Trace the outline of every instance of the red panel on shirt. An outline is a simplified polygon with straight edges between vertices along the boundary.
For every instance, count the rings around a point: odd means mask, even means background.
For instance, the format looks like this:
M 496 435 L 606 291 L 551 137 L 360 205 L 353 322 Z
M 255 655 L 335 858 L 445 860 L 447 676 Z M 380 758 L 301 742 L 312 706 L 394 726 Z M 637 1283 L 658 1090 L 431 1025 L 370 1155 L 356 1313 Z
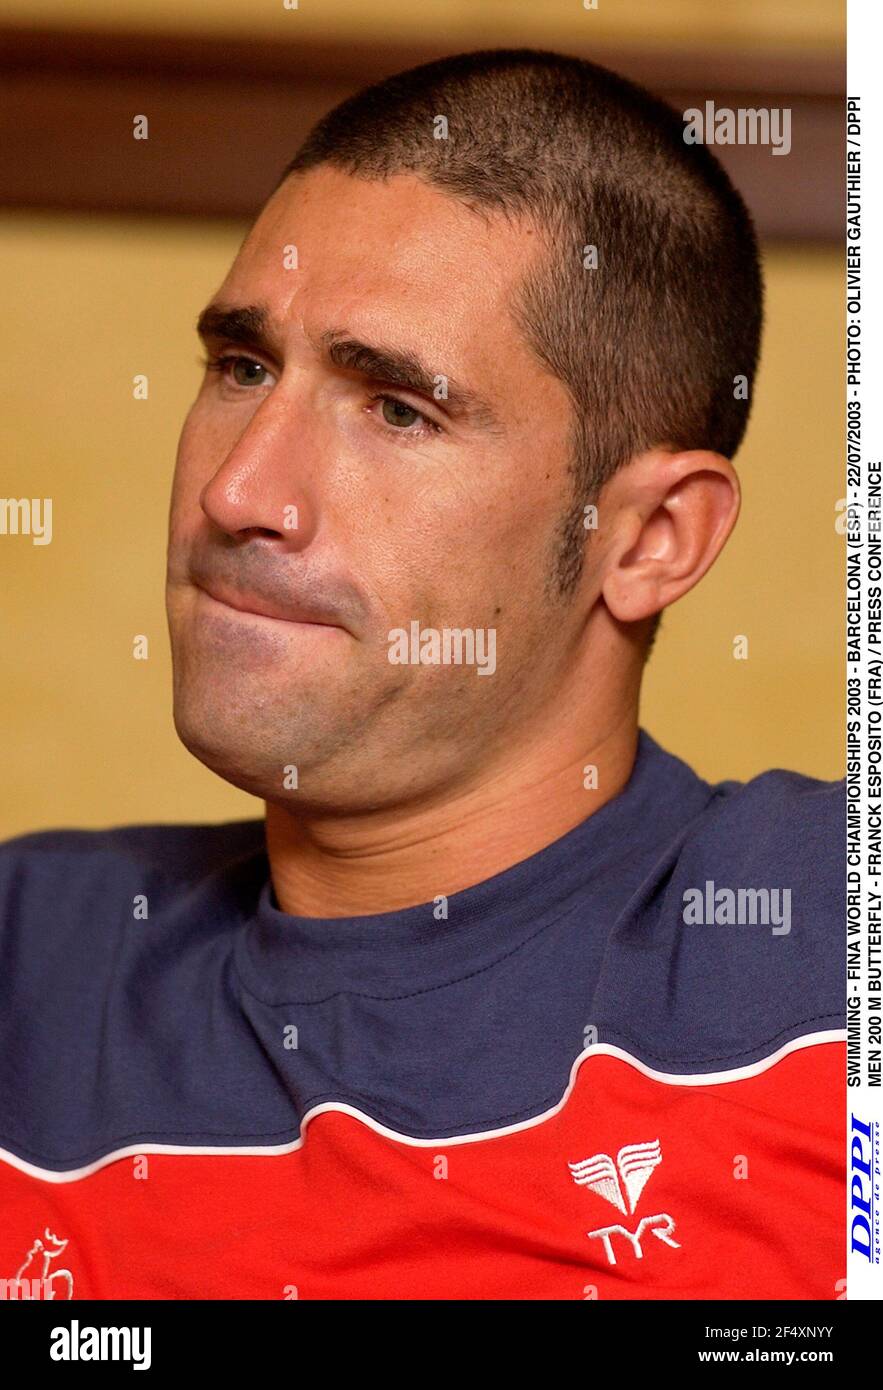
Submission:
M 0 1278 L 70 1272 L 74 1298 L 439 1299 L 727 1298 L 834 1299 L 841 1295 L 845 1263 L 845 1105 L 843 1044 L 823 1043 L 795 1050 L 757 1075 L 713 1085 L 674 1085 L 643 1074 L 619 1058 L 594 1053 L 582 1062 L 573 1091 L 559 1112 L 511 1135 L 419 1146 L 377 1132 L 352 1115 L 331 1111 L 313 1116 L 301 1149 L 280 1156 L 155 1154 L 118 1159 L 88 1177 L 65 1183 L 47 1182 L 0 1162 Z M 66 1296 L 69 1280 L 61 1275 L 48 1286 L 57 1298 Z

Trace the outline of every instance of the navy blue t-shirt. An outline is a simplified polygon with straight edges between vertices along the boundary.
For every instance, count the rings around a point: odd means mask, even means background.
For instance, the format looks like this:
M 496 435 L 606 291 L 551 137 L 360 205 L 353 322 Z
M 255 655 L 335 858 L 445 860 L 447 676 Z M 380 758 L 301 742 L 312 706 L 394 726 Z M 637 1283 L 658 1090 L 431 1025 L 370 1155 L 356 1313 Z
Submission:
M 555 1254 L 571 1238 L 619 1296 L 726 1296 L 698 1271 L 687 1294 L 662 1271 L 663 1258 L 686 1248 L 655 1213 L 619 1260 L 580 1226 L 556 1236 L 570 1202 L 592 1200 L 621 1231 L 642 1214 L 642 1185 L 663 1182 L 660 1154 L 684 1150 L 683 1169 L 722 1126 L 737 1125 L 723 1146 L 725 1169 L 750 1115 L 755 1145 L 800 1144 L 809 1095 L 821 1108 L 806 1132 L 837 1134 L 836 1065 L 822 1076 L 821 1060 L 842 1035 L 845 990 L 840 940 L 844 911 L 843 786 L 780 770 L 711 787 L 642 730 L 634 769 L 622 793 L 556 842 L 480 884 L 424 905 L 352 919 L 310 919 L 282 913 L 271 889 L 262 822 L 39 832 L 0 846 L 0 1208 L 4 1181 L 14 1183 L 6 1218 L 0 1217 L 0 1261 L 12 1266 L 38 1215 L 34 1192 L 87 1203 L 93 1230 L 109 1200 L 96 1185 L 109 1184 L 140 1155 L 186 1167 L 139 1246 L 134 1210 L 126 1218 L 138 1254 L 113 1271 L 99 1243 L 80 1271 L 80 1287 L 101 1296 L 281 1296 L 248 1266 L 206 1295 L 184 1255 L 168 1270 L 169 1223 L 202 1217 L 209 1249 L 233 1219 L 225 1204 L 234 1185 L 259 1243 L 261 1192 L 289 1231 L 315 1297 L 354 1296 L 346 1280 L 364 1276 L 368 1234 L 340 1236 L 341 1208 L 350 1227 L 369 1222 L 376 1297 L 418 1297 L 400 1233 L 380 1232 L 373 1202 L 390 1201 L 418 1230 L 441 1213 L 408 1165 L 457 1151 L 476 1170 L 444 1192 L 457 1205 L 441 1238 L 452 1296 L 555 1296 L 574 1257 Z M 492 1265 L 456 1243 L 483 1209 L 494 1232 L 501 1223 L 497 1173 L 508 1165 L 523 1233 L 505 1232 Z M 560 1183 L 560 1203 L 547 1218 L 545 1255 L 521 1269 L 536 1241 L 536 1209 Z M 733 1239 L 732 1177 L 713 1200 L 718 1244 Z M 773 1275 L 780 1296 L 803 1296 L 790 1254 Z M 794 1202 L 804 1201 L 823 1159 L 817 1153 L 805 1171 L 796 1163 Z M 559 1144 L 536 1198 L 525 1194 L 547 1145 Z M 748 1289 L 759 1276 L 756 1252 L 733 1257 Z M 215 1207 L 199 1203 L 221 1170 L 206 1163 L 229 1165 Z M 343 1189 L 365 1166 L 366 1185 L 357 1202 Z M 77 1226 L 75 1208 L 53 1208 L 55 1225 Z M 577 1125 L 576 1153 L 559 1137 L 565 1124 Z M 326 1251 L 322 1212 L 338 1233 Z M 368 1163 L 360 1145 L 387 1146 Z M 299 1163 L 279 1188 L 282 1163 Z M 719 1110 L 695 1110 L 698 1095 Z

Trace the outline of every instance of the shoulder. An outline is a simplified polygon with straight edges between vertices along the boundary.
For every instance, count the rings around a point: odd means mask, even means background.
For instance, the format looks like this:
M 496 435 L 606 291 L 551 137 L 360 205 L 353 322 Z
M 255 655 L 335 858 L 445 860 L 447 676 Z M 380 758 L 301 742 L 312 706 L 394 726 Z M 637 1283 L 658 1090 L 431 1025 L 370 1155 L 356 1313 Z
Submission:
M 681 759 L 663 752 L 645 733 L 644 738 L 653 755 L 656 775 L 642 804 L 644 814 L 651 816 L 654 828 L 668 819 L 672 824 L 668 853 L 659 875 L 683 888 L 714 882 L 720 888 L 776 887 L 790 891 L 795 910 L 803 912 L 806 921 L 823 919 L 844 896 L 846 803 L 845 780 L 827 781 L 777 767 L 745 781 L 727 780 L 715 784 L 704 781 Z
M 845 909 L 845 782 L 824 781 L 776 768 L 746 782 L 720 783 L 704 814 L 698 819 L 680 854 L 669 897 L 669 909 L 680 917 L 681 943 L 688 949 L 693 990 L 710 992 L 735 1035 L 748 1033 L 774 1042 L 842 1026 L 844 988 L 842 934 Z
M 263 871 L 263 825 L 258 821 L 222 825 L 130 826 L 104 830 L 56 830 L 27 835 L 0 845 L 0 1146 L 30 1163 L 71 1168 L 90 1162 L 120 1137 L 141 1133 L 146 1115 L 163 1112 L 162 1127 L 170 1132 L 212 1126 L 201 1114 L 207 1037 L 230 1036 L 237 1023 L 228 1013 L 224 986 L 231 937 Z
M 93 859 L 111 859 L 143 864 L 162 863 L 185 870 L 189 864 L 199 870 L 201 863 L 211 864 L 219 850 L 251 849 L 263 838 L 263 823 L 257 819 L 213 824 L 162 824 L 128 825 L 102 829 L 51 829 L 27 833 L 0 843 L 0 863 L 6 868 L 17 862 L 39 861 L 43 866 L 53 860 L 85 863 Z
M 792 771 L 773 769 L 742 783 L 731 781 L 718 784 L 703 814 L 694 822 L 678 863 L 682 874 L 704 870 L 717 874 L 723 887 L 726 874 L 738 885 L 776 887 L 806 894 L 804 902 L 794 904 L 806 920 L 818 919 L 843 890 L 845 874 L 845 781 L 822 781 Z
M 845 908 L 845 783 L 824 781 L 775 768 L 743 783 L 729 781 L 710 787 L 711 794 L 626 912 L 617 935 L 617 980 L 611 983 L 613 1031 L 650 1063 L 670 1071 L 713 1072 L 756 1062 L 798 1039 L 817 1038 L 842 1029 L 845 998 L 842 937 Z
M 41 935 L 64 922 L 74 925 L 105 922 L 124 911 L 131 921 L 133 894 L 173 895 L 264 847 L 263 824 L 256 820 L 213 825 L 139 825 L 100 830 L 47 830 L 24 835 L 0 844 L 0 932 L 5 936 L 38 920 Z

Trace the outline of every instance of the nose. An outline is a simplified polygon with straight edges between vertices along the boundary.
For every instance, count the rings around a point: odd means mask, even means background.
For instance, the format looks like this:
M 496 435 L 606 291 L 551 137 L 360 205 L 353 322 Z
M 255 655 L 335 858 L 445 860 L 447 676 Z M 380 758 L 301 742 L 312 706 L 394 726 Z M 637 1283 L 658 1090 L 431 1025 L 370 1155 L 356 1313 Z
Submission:
M 202 489 L 199 504 L 211 522 L 232 537 L 261 536 L 283 541 L 291 550 L 303 549 L 309 544 L 318 524 L 316 488 L 304 463 L 309 428 L 304 408 L 277 388 L 262 401 L 222 463 Z

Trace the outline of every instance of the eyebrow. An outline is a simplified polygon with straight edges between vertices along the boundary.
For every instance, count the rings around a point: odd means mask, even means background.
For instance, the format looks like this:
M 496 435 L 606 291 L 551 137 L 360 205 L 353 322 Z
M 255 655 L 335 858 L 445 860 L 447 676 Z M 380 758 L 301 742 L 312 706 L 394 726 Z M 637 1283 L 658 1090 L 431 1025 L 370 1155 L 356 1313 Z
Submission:
M 319 340 L 329 361 L 340 369 L 354 371 L 370 379 L 411 390 L 433 400 L 437 400 L 435 393 L 440 381 L 444 382 L 446 394 L 438 403 L 450 413 L 466 417 L 473 423 L 485 428 L 498 428 L 497 418 L 488 401 L 475 392 L 443 373 L 434 370 L 411 351 L 384 345 L 369 344 L 351 336 L 346 331 L 332 329 L 321 334 Z
M 228 340 L 266 352 L 272 351 L 269 329 L 269 315 L 265 309 L 257 305 L 230 307 L 211 303 L 199 314 L 196 329 L 200 339 Z
M 477 426 L 487 429 L 500 429 L 499 422 L 489 401 L 444 373 L 435 370 L 413 352 L 391 346 L 364 342 L 342 329 L 330 329 L 320 334 L 316 342 L 328 362 L 339 369 L 355 372 L 374 381 L 411 390 L 433 401 L 453 416 L 461 416 Z M 197 321 L 197 332 L 203 341 L 211 339 L 239 344 L 270 355 L 274 353 L 269 313 L 260 305 L 230 306 L 211 304 L 201 312 Z M 440 399 L 435 394 L 441 377 L 444 382 L 447 395 Z

